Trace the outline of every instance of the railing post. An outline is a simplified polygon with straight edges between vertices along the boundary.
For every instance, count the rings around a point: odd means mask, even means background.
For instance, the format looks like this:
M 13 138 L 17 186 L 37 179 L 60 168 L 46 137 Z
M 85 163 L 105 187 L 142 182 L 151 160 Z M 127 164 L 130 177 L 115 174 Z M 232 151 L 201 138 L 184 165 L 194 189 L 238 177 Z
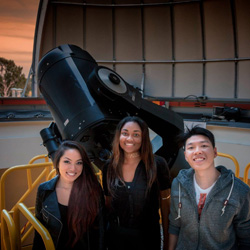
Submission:
M 21 248 L 21 243 L 20 228 L 20 213 L 16 205 L 14 208 L 13 219 L 15 224 L 16 230 L 17 233 L 18 231 L 17 235 L 16 240 L 17 238 L 17 250 L 20 250 Z
M 237 160 L 234 156 L 227 154 L 219 152 L 217 152 L 217 155 L 223 157 L 229 158 L 230 159 L 234 162 L 235 168 L 235 175 L 238 179 L 239 178 L 239 174 L 240 170 L 238 161 Z
M 243 180 L 246 184 L 250 185 L 248 183 L 248 174 L 250 167 L 250 163 L 248 163 L 244 170 L 244 175 Z

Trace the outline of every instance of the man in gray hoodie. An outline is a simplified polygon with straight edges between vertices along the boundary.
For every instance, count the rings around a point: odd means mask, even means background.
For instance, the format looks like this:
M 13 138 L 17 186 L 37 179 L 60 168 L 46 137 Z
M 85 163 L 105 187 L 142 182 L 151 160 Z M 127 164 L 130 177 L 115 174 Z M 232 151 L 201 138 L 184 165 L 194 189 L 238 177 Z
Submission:
M 250 187 L 235 177 L 232 171 L 222 166 L 215 167 L 214 159 L 217 155 L 217 151 L 213 134 L 209 130 L 199 127 L 195 127 L 178 137 L 179 141 L 184 148 L 185 159 L 192 168 L 181 170 L 178 175 L 173 181 L 171 189 L 171 203 L 169 231 L 169 250 L 192 250 L 196 249 L 203 250 L 215 250 L 219 249 L 224 250 L 250 250 Z

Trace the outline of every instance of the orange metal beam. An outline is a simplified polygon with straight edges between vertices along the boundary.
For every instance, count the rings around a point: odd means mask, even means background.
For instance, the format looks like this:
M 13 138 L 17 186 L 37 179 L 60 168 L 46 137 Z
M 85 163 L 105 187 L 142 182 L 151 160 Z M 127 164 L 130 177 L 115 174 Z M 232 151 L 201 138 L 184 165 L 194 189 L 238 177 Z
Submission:
M 212 108 L 217 106 L 222 107 L 236 107 L 238 108 L 250 110 L 250 104 L 246 103 L 218 102 L 206 102 L 186 101 L 170 101 L 169 103 L 168 101 L 169 107 L 189 107 L 208 108 Z M 46 105 L 46 101 L 42 98 L 0 98 L 0 105 Z M 165 101 L 153 101 L 153 103 L 160 105 L 165 105 Z
M 44 99 L 42 98 L 0 98 L 0 105 L 46 105 L 46 103 Z

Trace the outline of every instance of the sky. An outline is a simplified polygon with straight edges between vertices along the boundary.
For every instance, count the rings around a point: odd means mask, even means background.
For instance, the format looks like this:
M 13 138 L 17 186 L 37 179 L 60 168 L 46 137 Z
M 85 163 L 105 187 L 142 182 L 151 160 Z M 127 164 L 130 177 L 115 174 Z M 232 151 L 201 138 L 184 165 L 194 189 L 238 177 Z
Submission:
M 36 19 L 39 2 L 39 0 L 0 0 L 0 57 L 10 60 L 14 60 L 15 64 L 19 66 L 23 67 L 23 72 L 27 78 L 32 61 L 33 40 L 34 36 Z

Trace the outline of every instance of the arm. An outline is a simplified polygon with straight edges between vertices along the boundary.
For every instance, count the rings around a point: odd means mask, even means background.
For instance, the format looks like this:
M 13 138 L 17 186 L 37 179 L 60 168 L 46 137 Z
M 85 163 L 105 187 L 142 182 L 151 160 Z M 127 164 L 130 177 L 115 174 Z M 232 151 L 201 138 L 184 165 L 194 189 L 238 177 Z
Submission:
M 160 192 L 161 198 L 160 202 L 161 210 L 162 222 L 164 241 L 163 250 L 169 249 L 168 248 L 168 243 L 169 245 L 168 238 L 168 233 L 169 221 L 168 219 L 170 211 L 170 189 L 167 189 Z
M 248 189 L 248 192 L 245 196 L 244 194 L 244 199 L 241 204 L 242 204 L 241 209 L 236 217 L 235 216 L 234 222 L 236 230 L 236 232 L 238 240 L 238 249 L 241 250 L 245 250 L 250 249 L 250 189 Z
M 169 246 L 168 250 L 174 250 L 177 244 L 178 238 L 178 236 L 173 234 L 169 234 Z
M 168 246 L 168 232 L 169 222 L 168 218 L 170 211 L 170 186 L 171 188 L 170 174 L 168 166 L 166 161 L 163 157 L 157 156 L 155 154 L 155 161 L 157 169 L 157 178 L 159 186 L 160 192 L 160 206 L 162 219 L 163 235 L 163 250 L 166 250 Z
M 169 240 L 168 244 L 169 246 L 168 250 L 174 250 L 177 246 L 181 224 L 181 222 L 180 218 L 176 220 L 178 213 L 177 208 L 178 210 L 178 195 L 177 196 L 176 192 L 178 193 L 178 182 L 176 178 L 175 178 L 172 183 L 171 190 L 170 212 L 169 217 L 169 231 L 168 229 L 169 235 Z

